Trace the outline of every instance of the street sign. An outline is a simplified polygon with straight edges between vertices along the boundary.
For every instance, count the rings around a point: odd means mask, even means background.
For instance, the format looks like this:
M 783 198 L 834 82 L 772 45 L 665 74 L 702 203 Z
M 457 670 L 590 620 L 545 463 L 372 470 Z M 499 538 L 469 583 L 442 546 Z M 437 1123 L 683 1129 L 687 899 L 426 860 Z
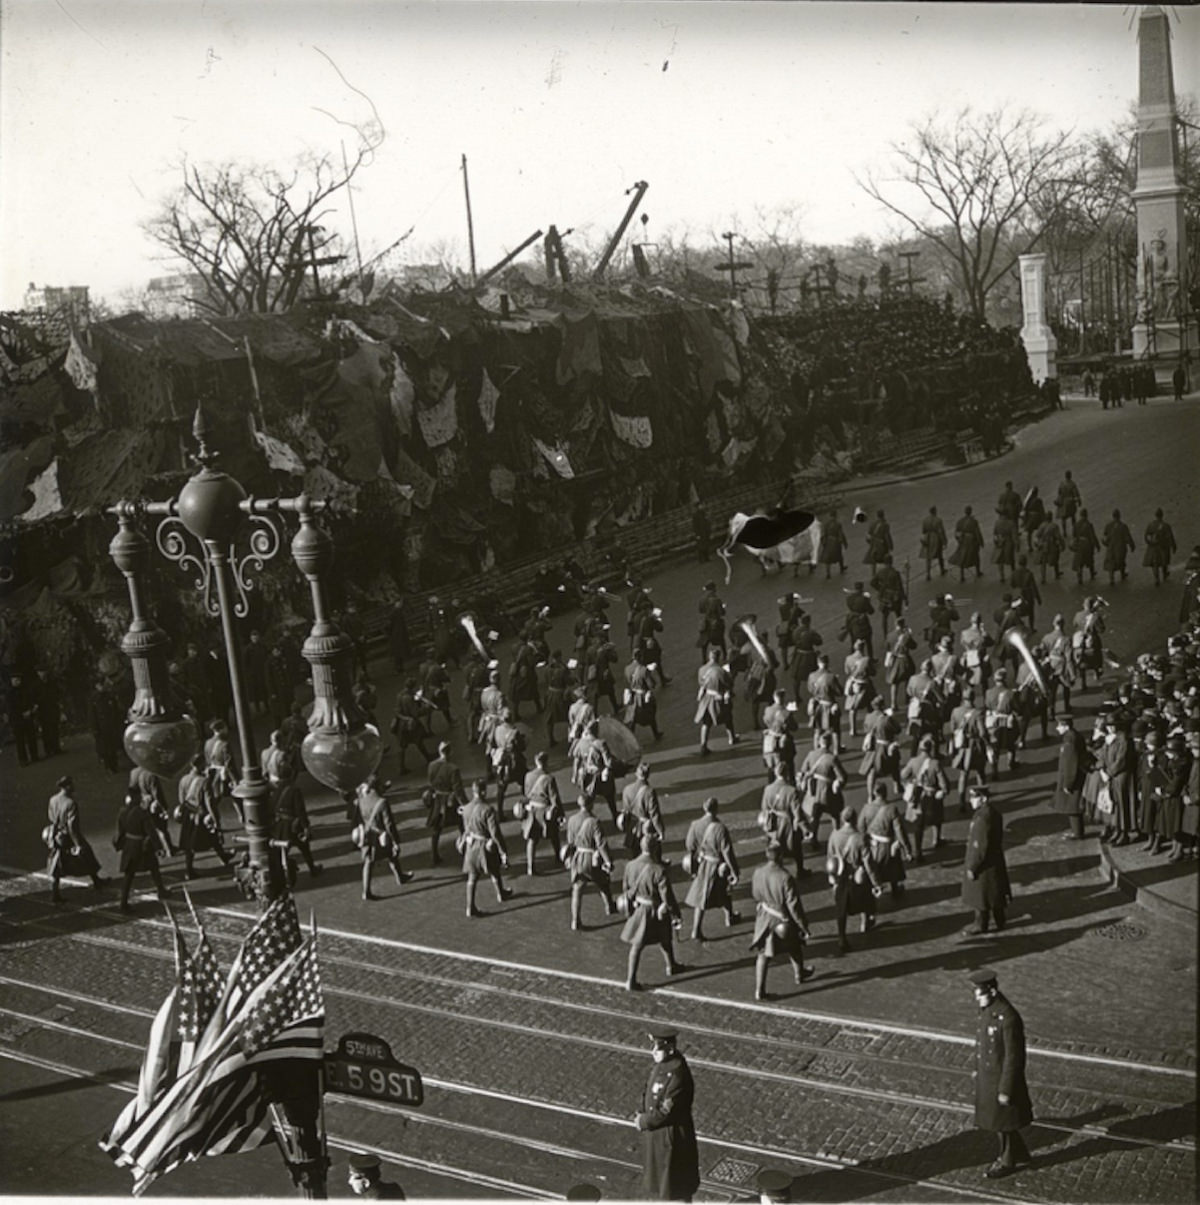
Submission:
M 376 1036 L 359 1032 L 343 1035 L 336 1052 L 325 1052 L 326 1089 L 351 1096 L 388 1101 L 397 1104 L 418 1107 L 423 1104 L 423 1086 L 419 1072 L 414 1068 L 398 1062 L 394 1057 L 387 1042 Z

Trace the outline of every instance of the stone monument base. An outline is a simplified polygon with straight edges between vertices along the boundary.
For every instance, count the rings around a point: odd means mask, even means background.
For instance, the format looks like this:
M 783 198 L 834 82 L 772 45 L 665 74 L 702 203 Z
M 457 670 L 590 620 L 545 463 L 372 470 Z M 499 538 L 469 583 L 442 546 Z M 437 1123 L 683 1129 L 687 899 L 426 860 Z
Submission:
M 1041 385 L 1046 379 L 1057 379 L 1057 342 L 1055 337 L 1048 329 L 1043 333 L 1020 334 L 1026 353 L 1031 374 L 1035 384 Z
M 1177 320 L 1167 319 L 1156 323 L 1153 330 L 1145 323 L 1135 324 L 1132 329 L 1133 354 L 1136 359 L 1152 354 L 1157 358 L 1177 358 L 1184 349 L 1189 351 L 1193 359 L 1200 355 L 1200 334 L 1196 320 L 1193 316 L 1181 325 Z

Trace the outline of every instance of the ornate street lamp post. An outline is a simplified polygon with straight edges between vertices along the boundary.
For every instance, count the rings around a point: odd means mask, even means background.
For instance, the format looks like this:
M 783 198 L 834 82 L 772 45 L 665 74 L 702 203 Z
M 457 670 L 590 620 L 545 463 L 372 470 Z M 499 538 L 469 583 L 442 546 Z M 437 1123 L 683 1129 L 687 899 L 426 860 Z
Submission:
M 383 741 L 352 699 L 352 642 L 329 617 L 323 584 L 333 562 L 333 543 L 315 521 L 327 504 L 307 497 L 255 499 L 238 482 L 215 466 L 219 455 L 206 446 L 210 433 L 204 412 L 198 407 L 193 425 L 199 468 L 173 500 L 148 503 L 121 501 L 109 509 L 119 524 L 109 552 L 127 582 L 133 618 L 121 646 L 133 665 L 135 693 L 124 738 L 125 750 L 136 764 L 168 779 L 177 776 L 195 754 L 201 739 L 197 718 L 184 713 L 170 686 L 166 663 L 171 638 L 146 614 L 142 590 L 151 545 L 141 526 L 146 517 L 158 517 L 154 542 L 163 556 L 196 575 L 195 587 L 202 592 L 206 611 L 220 618 L 241 755 L 241 778 L 233 792 L 243 805 L 248 863 L 237 871 L 239 887 L 264 907 L 287 890 L 281 852 L 271 841 L 273 800 L 261 771 L 245 688 L 242 654 L 234 620 L 248 615 L 252 578 L 283 546 L 280 515 L 296 514 L 300 527 L 291 544 L 292 556 L 310 587 L 315 621 L 301 651 L 311 668 L 315 700 L 300 751 L 306 767 L 315 779 L 346 796 L 372 773 L 380 761 Z M 321 1094 L 307 1085 L 275 1094 L 281 1111 L 281 1148 L 294 1179 L 306 1196 L 324 1197 L 327 1162 L 318 1125 L 310 1114 Z M 249 525 L 248 551 L 238 555 L 237 540 Z

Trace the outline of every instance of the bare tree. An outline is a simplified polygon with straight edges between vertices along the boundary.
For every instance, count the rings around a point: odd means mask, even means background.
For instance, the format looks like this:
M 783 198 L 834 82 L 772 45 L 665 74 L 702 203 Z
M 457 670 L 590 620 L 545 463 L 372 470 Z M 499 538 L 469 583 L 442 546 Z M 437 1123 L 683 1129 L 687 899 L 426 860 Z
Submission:
M 896 176 L 884 181 L 872 173 L 859 183 L 866 193 L 943 251 L 954 265 L 968 308 L 976 318 L 985 319 L 988 295 L 1014 266 L 1018 256 L 1035 249 L 1075 197 L 1080 186 L 1080 148 L 1061 134 L 1043 134 L 1041 119 L 1025 111 L 1010 115 L 1004 108 L 981 114 L 968 107 L 947 123 L 931 117 L 913 127 L 910 138 L 891 147 L 896 157 Z
M 331 211 L 331 199 L 349 187 L 356 174 L 369 162 L 382 139 L 381 127 L 367 127 L 361 134 L 356 155 L 337 164 L 332 155 L 303 154 L 286 170 L 263 164 L 180 165 L 182 184 L 143 227 L 149 236 L 187 264 L 203 280 L 207 296 L 196 302 L 200 309 L 219 315 L 289 309 L 301 294 L 308 273 L 343 258 L 335 253 L 337 236 L 322 224 Z

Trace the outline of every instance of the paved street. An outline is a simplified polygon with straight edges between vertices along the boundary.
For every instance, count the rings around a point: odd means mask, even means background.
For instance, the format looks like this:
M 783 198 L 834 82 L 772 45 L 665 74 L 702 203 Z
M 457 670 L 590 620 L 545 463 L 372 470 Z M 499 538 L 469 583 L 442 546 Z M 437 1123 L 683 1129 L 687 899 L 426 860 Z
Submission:
M 852 531 L 846 577 L 763 577 L 745 557 L 725 588 L 721 562 L 675 561 L 649 580 L 665 613 L 664 658 L 674 681 L 659 694 L 663 741 L 644 744 L 663 803 L 678 895 L 683 832 L 706 794 L 717 794 L 743 864 L 740 924 L 707 918 L 708 942 L 679 944 L 689 971 L 666 984 L 655 950 L 643 956 L 642 978 L 653 990 L 631 996 L 622 989 L 625 949 L 595 896 L 584 896 L 585 932 L 569 932 L 567 880 L 542 849 L 539 875 L 529 880 L 515 823 L 506 823 L 516 898 L 500 906 L 481 888 L 482 920 L 463 917 L 462 878 L 451 865 L 430 869 L 414 754 L 402 776 L 393 753 L 385 763 L 414 881 L 402 889 L 376 875 L 380 902 L 359 901 L 359 865 L 337 801 L 313 786 L 309 797 L 324 876 L 298 882 L 300 913 L 317 915 L 331 1045 L 347 1029 L 375 1031 L 426 1077 L 426 1106 L 410 1113 L 329 1097 L 334 1195 L 345 1194 L 344 1148 L 379 1150 L 411 1196 L 556 1196 L 584 1180 L 615 1198 L 636 1193 L 638 1144 L 629 1122 L 649 1060 L 643 1034 L 651 1020 L 676 1024 L 696 1078 L 704 1199 L 744 1199 L 758 1167 L 782 1166 L 797 1176 L 796 1200 L 1192 1201 L 1195 1197 L 1196 930 L 1134 906 L 1100 880 L 1097 841 L 1070 842 L 1046 805 L 1055 762 L 1055 739 L 1034 741 L 1021 768 L 996 783 L 1016 899 L 1004 934 L 964 943 L 959 881 L 966 823 L 951 800 L 944 848 L 910 873 L 903 901 L 884 900 L 878 928 L 838 957 L 830 894 L 820 873 L 802 881 L 817 977 L 795 990 L 785 967 L 772 971 L 773 1002 L 753 1004 L 748 881 L 762 844 L 755 820 L 763 780 L 758 741 L 740 692 L 735 707 L 743 740 L 700 761 L 693 727 L 696 605 L 704 580 L 716 578 L 730 618 L 753 611 L 772 629 L 777 595 L 796 585 L 840 668 L 843 587 L 868 578 L 862 529 Z M 70 886 L 64 907 L 51 907 L 38 834 L 55 777 L 74 773 L 87 833 L 112 874 L 111 831 L 123 784 L 97 767 L 88 736 L 74 735 L 59 758 L 18 771 L 11 748 L 0 755 L 0 950 L 0 1192 L 124 1194 L 130 1179 L 94 1147 L 133 1086 L 150 1019 L 171 979 L 169 928 L 148 895 L 131 921 L 117 912 L 115 892 Z M 1139 542 L 1128 583 L 1095 587 L 1110 600 L 1108 645 L 1122 666 L 1176 629 L 1181 574 L 1156 589 L 1141 563 L 1141 532 L 1159 505 L 1175 527 L 1181 564 L 1200 537 L 1200 397 L 1105 412 L 1082 400 L 1018 433 L 1016 450 L 995 461 L 913 481 L 848 483 L 844 508 L 886 509 L 902 567 L 912 557 L 910 618 L 918 634 L 932 594 L 946 589 L 990 620 L 1002 590 L 990 564 L 982 581 L 922 580 L 917 548 L 920 519 L 934 503 L 949 527 L 971 502 L 990 542 L 992 507 L 1006 479 L 1051 498 L 1065 468 L 1071 468 L 1098 529 L 1118 505 Z M 966 971 L 985 962 L 996 967 L 1029 1032 L 1035 1166 L 996 1185 L 981 1178 L 993 1146 L 971 1127 L 971 1040 L 975 1017 Z M 272 1150 L 183 1168 L 160 1183 L 164 1195 L 285 1195 L 289 1184 Z M 252 911 L 203 858 L 193 894 L 226 965 Z M 1060 609 L 1070 622 L 1083 594 L 1069 575 L 1044 587 L 1039 632 Z M 460 708 L 452 737 L 463 772 L 480 770 L 481 756 L 463 740 Z M 382 720 L 389 718 L 398 683 L 378 660 Z M 568 649 L 573 615 L 557 619 L 550 646 Z M 624 655 L 624 606 L 615 605 L 612 630 Z M 1094 686 L 1074 706 L 1087 714 L 1101 696 Z M 848 802 L 862 803 L 862 780 L 853 772 Z M 536 751 L 544 731 L 526 707 Z M 167 882 L 181 881 L 180 862 L 166 863 Z M 561 728 L 551 767 L 565 765 Z M 1195 874 L 1190 862 L 1161 874 Z

